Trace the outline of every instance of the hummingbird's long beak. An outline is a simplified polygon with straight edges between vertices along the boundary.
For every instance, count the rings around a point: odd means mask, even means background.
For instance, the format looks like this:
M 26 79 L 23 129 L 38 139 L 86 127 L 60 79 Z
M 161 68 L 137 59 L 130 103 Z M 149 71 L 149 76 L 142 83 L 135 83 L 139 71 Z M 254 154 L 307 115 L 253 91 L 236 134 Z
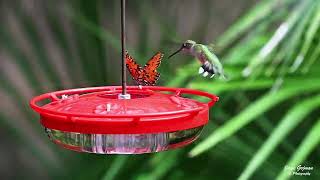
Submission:
M 179 49 L 168 57 L 168 60 L 170 58 L 181 51 L 183 48 L 184 47 L 180 47 Z

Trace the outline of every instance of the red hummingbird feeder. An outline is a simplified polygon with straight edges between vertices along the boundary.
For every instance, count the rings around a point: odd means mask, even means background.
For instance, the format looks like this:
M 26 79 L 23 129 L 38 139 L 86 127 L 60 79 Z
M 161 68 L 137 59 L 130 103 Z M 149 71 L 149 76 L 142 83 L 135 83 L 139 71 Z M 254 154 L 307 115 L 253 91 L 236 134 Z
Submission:
M 204 126 L 208 123 L 209 115 L 209 108 L 212 107 L 219 98 L 212 94 L 192 89 L 151 86 L 143 86 L 142 88 L 137 86 L 126 86 L 125 55 L 125 40 L 124 36 L 125 14 L 124 10 L 125 2 L 121 0 L 122 60 L 122 86 L 110 86 L 85 88 L 65 90 L 47 93 L 33 98 L 30 102 L 30 106 L 40 115 L 40 121 L 50 139 L 55 143 L 67 149 L 83 152 L 102 154 L 137 154 L 157 152 L 175 148 L 182 147 L 195 141 L 199 136 Z M 210 100 L 206 103 L 193 99 L 182 97 L 182 95 L 189 95 L 209 98 Z M 42 103 L 46 100 L 47 103 Z

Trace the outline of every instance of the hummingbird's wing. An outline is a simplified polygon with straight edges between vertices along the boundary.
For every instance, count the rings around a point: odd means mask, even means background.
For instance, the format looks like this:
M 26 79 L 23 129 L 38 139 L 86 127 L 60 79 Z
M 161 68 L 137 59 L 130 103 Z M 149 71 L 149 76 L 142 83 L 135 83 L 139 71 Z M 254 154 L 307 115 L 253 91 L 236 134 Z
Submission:
M 137 63 L 136 62 L 133 57 L 131 57 L 128 53 L 127 51 L 125 56 L 126 60 L 126 66 L 132 77 L 139 85 L 142 80 L 143 82 L 142 76 L 143 72 L 143 68 Z
M 160 73 L 157 72 L 157 68 L 160 66 L 162 58 L 163 58 L 163 54 L 161 52 L 157 52 L 146 64 L 143 69 L 144 83 L 148 85 L 155 85 L 160 76 Z
M 221 51 L 222 49 L 222 47 L 221 46 L 217 46 L 217 45 L 211 43 L 211 44 L 206 45 L 210 52 L 216 54 L 216 53 Z

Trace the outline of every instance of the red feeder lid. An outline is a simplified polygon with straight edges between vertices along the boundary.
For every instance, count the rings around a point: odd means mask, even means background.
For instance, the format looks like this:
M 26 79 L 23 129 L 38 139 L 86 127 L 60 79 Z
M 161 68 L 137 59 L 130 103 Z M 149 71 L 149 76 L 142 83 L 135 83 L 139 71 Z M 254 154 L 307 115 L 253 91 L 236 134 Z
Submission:
M 30 106 L 41 115 L 41 124 L 45 127 L 62 131 L 75 132 L 90 134 L 137 134 L 152 133 L 171 132 L 193 128 L 205 125 L 208 121 L 209 117 L 209 108 L 219 99 L 217 96 L 204 92 L 196 90 L 181 88 L 174 88 L 150 86 L 145 86 L 141 89 L 135 86 L 131 86 L 127 87 L 127 92 L 131 95 L 131 99 L 118 99 L 118 96 L 121 92 L 121 86 L 98 87 L 75 89 L 59 91 L 48 93 L 35 97 L 30 102 Z M 181 97 L 182 94 L 185 94 L 210 98 L 209 103 L 204 103 L 193 99 Z M 51 99 L 51 102 L 41 106 L 37 105 L 40 101 Z

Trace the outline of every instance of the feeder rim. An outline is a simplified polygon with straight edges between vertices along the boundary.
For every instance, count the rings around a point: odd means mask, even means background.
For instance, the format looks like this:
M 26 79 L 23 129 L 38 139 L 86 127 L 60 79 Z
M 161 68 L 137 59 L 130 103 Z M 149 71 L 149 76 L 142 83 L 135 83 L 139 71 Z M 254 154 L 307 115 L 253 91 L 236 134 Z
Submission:
M 112 115 L 108 114 L 109 115 L 97 114 L 82 114 L 66 112 L 59 112 L 52 110 L 46 109 L 41 106 L 37 105 L 37 103 L 46 99 L 50 99 L 52 103 L 55 101 L 62 100 L 57 96 L 68 95 L 81 94 L 97 92 L 105 91 L 110 92 L 116 92 L 122 90 L 122 86 L 105 86 L 101 87 L 97 87 L 81 88 L 74 89 L 64 90 L 43 94 L 39 96 L 34 97 L 30 102 L 30 106 L 37 112 L 41 115 L 42 114 L 47 114 L 60 115 L 70 117 L 77 117 L 100 118 L 132 118 L 153 117 L 160 116 L 179 115 L 189 113 L 197 113 L 205 108 L 199 107 L 194 109 L 177 111 L 164 113 L 163 112 L 159 113 L 137 114 L 128 115 L 124 114 L 116 114 Z M 130 91 L 131 90 L 142 90 L 149 91 L 147 90 L 175 92 L 174 96 L 179 96 L 182 94 L 190 94 L 202 96 L 212 99 L 208 102 L 202 104 L 206 104 L 210 107 L 214 105 L 219 99 L 219 97 L 209 93 L 197 90 L 182 88 L 176 88 L 157 86 L 143 86 L 143 89 L 139 89 L 139 87 L 135 86 L 129 86 L 126 88 Z

